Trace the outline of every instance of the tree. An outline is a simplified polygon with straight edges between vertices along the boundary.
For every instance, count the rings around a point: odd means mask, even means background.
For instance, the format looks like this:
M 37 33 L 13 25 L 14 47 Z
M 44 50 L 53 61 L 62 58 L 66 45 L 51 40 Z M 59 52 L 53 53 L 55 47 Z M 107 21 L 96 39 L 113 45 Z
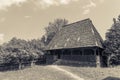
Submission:
M 4 58 L 5 58 L 5 54 L 4 49 L 1 45 L 0 48 L 0 64 L 1 64 L 5 63 Z M 6 54 L 7 54 L 7 53 L 6 52 Z
M 41 53 L 41 44 L 42 46 L 41 41 L 40 39 L 35 39 L 28 41 L 20 39 L 18 39 L 14 37 L 15 38 L 13 38 L 7 43 L 6 43 L 1 47 L 0 48 L 0 52 L 2 56 L 1 55 L 1 60 L 5 61 L 2 63 L 15 64 L 19 64 L 19 69 L 21 69 L 22 65 L 23 67 L 25 63 L 32 63 L 33 61 L 38 59 L 40 55 L 43 55 L 43 53 Z
M 106 39 L 104 43 L 105 45 L 105 54 L 106 52 L 109 57 L 108 58 L 108 63 L 109 65 L 109 60 L 113 57 L 117 56 L 119 56 L 120 54 L 120 15 L 117 20 L 115 19 L 113 19 L 114 23 L 111 28 L 111 30 L 110 28 L 106 34 Z M 117 57 L 116 58 L 117 61 Z
M 46 40 L 44 41 L 42 42 L 45 42 L 45 45 L 48 45 L 49 43 L 58 31 L 62 29 L 62 27 L 68 23 L 68 20 L 64 19 L 55 19 L 54 22 L 50 22 L 46 28 L 45 29 L 46 33 L 45 36 L 43 36 L 42 40 Z

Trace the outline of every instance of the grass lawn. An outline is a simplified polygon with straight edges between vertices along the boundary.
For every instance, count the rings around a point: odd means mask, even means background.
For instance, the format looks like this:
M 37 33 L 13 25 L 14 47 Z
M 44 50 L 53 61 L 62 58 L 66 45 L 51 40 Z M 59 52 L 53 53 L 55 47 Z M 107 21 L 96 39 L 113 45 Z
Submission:
M 117 79 L 114 78 L 119 78 L 119 79 L 120 80 L 120 71 L 120 67 L 108 68 L 97 68 L 83 67 L 75 67 L 65 66 L 61 66 L 61 68 L 62 68 L 77 75 L 84 78 L 86 80 L 104 80 L 106 78 L 111 77 L 112 78 L 113 76 L 113 79 L 106 79 L 109 80 L 119 80 Z
M 80 78 L 84 78 L 84 80 L 102 80 L 107 77 L 112 76 L 110 77 L 115 77 L 120 78 L 120 67 L 116 68 L 92 68 L 78 67 L 62 66 L 58 66 L 58 68 L 49 66 L 33 66 L 32 68 L 28 68 L 23 70 L 11 71 L 4 72 L 0 72 L 0 80 L 79 80 L 79 78 L 80 76 Z M 76 76 L 74 77 L 78 77 L 78 78 L 75 78 L 77 79 L 71 77 L 71 75 Z M 66 70 L 65 72 L 63 71 Z M 71 73 L 68 73 L 69 72 Z
M 45 66 L 33 66 L 35 67 L 24 69 L 24 70 L 10 71 L 4 72 L 0 72 L 0 80 L 74 80 L 68 76 L 65 75 L 57 70 L 55 70 L 52 68 Z

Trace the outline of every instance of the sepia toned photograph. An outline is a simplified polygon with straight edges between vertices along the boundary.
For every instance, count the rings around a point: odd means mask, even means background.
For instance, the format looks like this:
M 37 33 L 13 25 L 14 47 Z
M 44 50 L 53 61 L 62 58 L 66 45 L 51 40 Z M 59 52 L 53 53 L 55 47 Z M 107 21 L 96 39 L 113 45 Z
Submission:
M 0 0 L 0 80 L 120 80 L 120 0 Z

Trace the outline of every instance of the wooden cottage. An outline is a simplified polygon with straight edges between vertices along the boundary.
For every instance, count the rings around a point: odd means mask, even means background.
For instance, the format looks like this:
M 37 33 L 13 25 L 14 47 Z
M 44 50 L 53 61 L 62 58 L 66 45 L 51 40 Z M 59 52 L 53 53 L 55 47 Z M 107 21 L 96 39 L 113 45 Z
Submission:
M 85 20 L 80 21 L 66 25 L 58 32 L 46 48 L 46 63 L 48 64 L 52 64 L 59 60 L 64 61 L 79 63 L 82 66 L 101 66 L 103 61 L 102 60 L 103 41 L 101 37 L 97 31 L 92 23 L 93 22 L 89 19 L 85 19 Z

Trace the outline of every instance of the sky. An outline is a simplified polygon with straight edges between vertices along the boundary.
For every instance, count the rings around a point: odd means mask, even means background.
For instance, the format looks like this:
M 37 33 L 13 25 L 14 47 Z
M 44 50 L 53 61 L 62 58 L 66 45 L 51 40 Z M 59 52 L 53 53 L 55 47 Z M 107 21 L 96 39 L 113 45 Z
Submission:
M 82 20 L 88 18 L 90 18 L 92 21 L 94 25 L 104 40 L 105 38 L 105 34 L 109 28 L 110 28 L 113 23 L 113 18 L 117 18 L 120 13 L 120 0 L 0 0 L 0 44 L 9 41 L 12 37 L 16 37 L 22 39 L 28 40 L 32 39 L 36 39 L 41 38 L 42 34 L 43 36 L 45 32 L 44 28 L 49 24 L 47 23 L 52 22 L 57 18 L 67 19 L 69 22 L 70 23 Z

